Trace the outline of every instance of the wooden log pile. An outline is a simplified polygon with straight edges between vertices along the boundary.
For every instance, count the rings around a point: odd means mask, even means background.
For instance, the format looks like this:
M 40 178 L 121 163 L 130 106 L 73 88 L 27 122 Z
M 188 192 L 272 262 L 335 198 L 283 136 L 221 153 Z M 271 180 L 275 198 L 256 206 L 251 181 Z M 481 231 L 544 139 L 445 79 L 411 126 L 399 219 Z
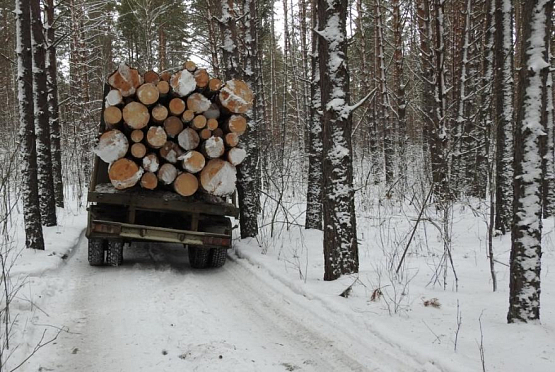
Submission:
M 240 137 L 247 129 L 247 122 L 244 114 L 252 107 L 253 93 L 241 79 L 223 82 L 219 79 L 210 77 L 206 70 L 197 68 L 194 62 L 188 60 L 180 71 L 158 73 L 151 71 L 141 74 L 135 69 L 123 64 L 107 78 L 112 89 L 105 97 L 103 116 L 105 128 L 99 139 L 94 151 L 101 160 L 109 164 L 108 175 L 115 189 L 126 189 L 136 187 L 152 190 L 159 188 L 168 188 L 183 196 L 191 196 L 199 190 L 217 196 L 225 196 L 235 192 L 236 168 L 246 157 L 246 151 L 239 147 Z

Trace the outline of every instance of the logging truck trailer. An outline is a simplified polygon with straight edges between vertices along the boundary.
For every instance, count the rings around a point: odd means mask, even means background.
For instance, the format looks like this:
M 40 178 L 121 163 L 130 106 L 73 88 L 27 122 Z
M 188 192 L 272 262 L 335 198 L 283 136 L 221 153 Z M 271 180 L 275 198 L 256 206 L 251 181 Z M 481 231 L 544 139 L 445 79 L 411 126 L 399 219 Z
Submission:
M 227 249 L 231 248 L 232 230 L 230 217 L 239 217 L 239 209 L 230 201 L 236 198 L 214 198 L 209 195 L 185 197 L 167 190 L 145 190 L 138 187 L 117 191 L 112 185 L 108 176 L 108 165 L 95 156 L 93 170 L 88 195 L 88 223 L 86 233 L 88 240 L 88 260 L 90 265 L 95 266 L 106 264 L 119 267 L 123 261 L 123 245 L 134 242 L 150 242 L 182 244 L 187 247 L 191 266 L 195 268 L 220 267 L 226 263 Z M 104 132 L 105 124 L 101 116 L 100 132 Z

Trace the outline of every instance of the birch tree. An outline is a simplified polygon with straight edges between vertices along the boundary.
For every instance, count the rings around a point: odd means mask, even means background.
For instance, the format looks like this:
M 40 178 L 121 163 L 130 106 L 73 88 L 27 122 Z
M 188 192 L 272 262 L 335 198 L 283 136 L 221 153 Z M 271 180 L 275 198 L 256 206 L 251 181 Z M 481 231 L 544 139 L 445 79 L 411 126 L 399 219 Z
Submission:
M 41 217 L 39 205 L 35 135 L 35 130 L 33 118 L 34 113 L 33 100 L 31 33 L 30 0 L 15 0 L 15 7 L 17 43 L 16 47 L 18 66 L 18 89 L 20 124 L 19 141 L 21 146 L 20 153 L 20 168 L 22 176 L 21 193 L 23 204 L 23 212 L 25 224 L 26 247 L 43 250 L 44 246 L 41 223 Z
M 509 308 L 507 319 L 509 323 L 540 320 L 540 289 L 542 218 L 541 188 L 542 184 L 542 152 L 540 146 L 540 138 L 545 135 L 545 129 L 542 123 L 542 114 L 547 108 L 545 89 L 548 72 L 550 68 L 548 50 L 553 0 L 534 0 L 528 2 L 522 9 L 521 59 L 517 97 L 517 109 L 515 135 L 515 156 L 514 201 L 510 263 L 510 281 Z
M 359 264 L 354 201 L 351 134 L 352 130 L 352 109 L 349 105 L 349 78 L 347 68 L 347 56 L 346 21 L 348 4 L 348 0 L 318 0 L 320 86 L 322 99 L 323 147 L 323 164 L 324 184 L 323 208 L 324 230 L 324 280 L 335 280 L 343 274 L 357 273 Z

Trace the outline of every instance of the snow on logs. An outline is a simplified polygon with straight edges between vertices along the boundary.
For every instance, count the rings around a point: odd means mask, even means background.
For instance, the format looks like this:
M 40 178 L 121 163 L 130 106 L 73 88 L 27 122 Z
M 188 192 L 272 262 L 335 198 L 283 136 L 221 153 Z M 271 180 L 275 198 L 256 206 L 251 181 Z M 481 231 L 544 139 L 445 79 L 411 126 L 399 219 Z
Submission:
M 103 161 L 109 164 L 108 175 L 114 187 L 120 190 L 135 187 L 151 190 L 162 188 L 174 191 L 181 196 L 191 196 L 198 192 L 203 192 L 218 196 L 227 196 L 235 191 L 236 168 L 245 158 L 247 154 L 239 145 L 241 135 L 247 130 L 248 126 L 244 114 L 252 108 L 253 93 L 242 80 L 223 81 L 210 76 L 205 69 L 198 68 L 194 62 L 188 61 L 183 65 L 183 69 L 175 72 L 165 71 L 159 74 L 155 71 L 148 71 L 141 75 L 138 70 L 122 64 L 107 79 L 112 88 L 104 98 L 105 108 L 102 115 L 106 127 L 93 151 Z

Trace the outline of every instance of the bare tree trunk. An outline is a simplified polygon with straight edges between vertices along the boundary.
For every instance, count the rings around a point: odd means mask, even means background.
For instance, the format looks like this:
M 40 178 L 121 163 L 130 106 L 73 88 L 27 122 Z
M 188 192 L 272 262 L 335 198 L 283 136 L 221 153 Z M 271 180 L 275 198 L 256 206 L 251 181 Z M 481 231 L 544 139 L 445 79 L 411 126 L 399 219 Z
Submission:
M 62 208 L 64 207 L 63 183 L 62 174 L 61 147 L 61 139 L 59 115 L 57 79 L 57 63 L 55 39 L 54 18 L 54 0 L 46 0 L 45 10 L 48 27 L 46 31 L 47 43 L 47 72 L 48 102 L 48 108 L 50 124 L 51 151 L 52 155 L 52 172 L 54 183 L 56 206 Z
M 31 22 L 33 58 L 33 80 L 34 108 L 37 149 L 38 181 L 42 222 L 46 226 L 55 226 L 57 222 L 56 219 L 56 207 L 53 178 L 49 119 L 48 115 L 47 86 L 45 66 L 46 46 L 43 31 L 43 26 L 41 18 L 40 0 L 31 0 Z
M 248 121 L 248 131 L 243 135 L 242 142 L 247 153 L 247 157 L 243 161 L 238 167 L 238 175 L 237 190 L 239 194 L 241 238 L 254 237 L 258 234 L 258 224 L 257 220 L 259 208 L 259 179 L 260 177 L 258 165 L 258 130 L 262 118 L 258 117 L 258 111 L 256 107 L 257 94 L 256 90 L 259 77 L 257 66 L 258 57 L 257 32 L 258 22 L 256 0 L 244 0 L 243 6 L 244 22 L 244 32 L 246 43 L 244 59 L 244 80 L 255 93 L 255 98 L 254 109 L 249 110 L 246 114 Z
M 507 319 L 509 323 L 540 320 L 540 278 L 541 264 L 542 208 L 541 204 L 542 166 L 540 139 L 545 134 L 541 119 L 547 105 L 545 90 L 547 76 L 550 68 L 548 50 L 553 0 L 531 0 L 522 8 L 521 67 L 519 73 L 518 100 L 523 106 L 518 106 L 515 133 L 515 156 L 514 201 L 512 232 L 511 240 L 509 309 Z
M 312 40 L 311 65 L 311 101 L 309 127 L 309 144 L 308 148 L 309 164 L 307 200 L 307 206 L 305 227 L 309 229 L 315 229 L 322 230 L 322 203 L 323 191 L 322 187 L 323 183 L 322 152 L 322 125 L 320 112 L 321 110 L 320 75 L 318 52 L 318 43 L 319 39 L 317 35 L 313 33 Z M 316 0 L 312 0 L 312 30 L 318 30 L 318 4 Z
M 495 67 L 493 92 L 496 92 L 494 106 L 494 121 L 497 129 L 496 140 L 496 208 L 495 229 L 504 234 L 509 231 L 511 222 L 513 195 L 513 90 L 513 73 L 512 18 L 512 0 L 496 0 L 495 21 L 495 49 L 494 60 Z
M 20 124 L 19 141 L 22 147 L 20 151 L 20 168 L 22 175 L 21 194 L 22 196 L 26 238 L 26 247 L 43 250 L 44 245 L 39 204 L 35 136 L 33 99 L 32 74 L 31 26 L 30 9 L 30 0 L 16 0 L 15 5 L 17 41 L 16 49 L 18 60 L 18 81 Z
M 323 121 L 323 148 L 324 160 L 323 164 L 324 184 L 323 212 L 324 222 L 324 255 L 325 267 L 324 280 L 335 280 L 343 274 L 357 273 L 359 264 L 354 200 L 351 133 L 352 135 L 352 113 L 349 107 L 349 78 L 347 68 L 347 54 L 346 23 L 348 0 L 318 0 L 319 29 L 319 52 L 320 84 L 322 99 Z

